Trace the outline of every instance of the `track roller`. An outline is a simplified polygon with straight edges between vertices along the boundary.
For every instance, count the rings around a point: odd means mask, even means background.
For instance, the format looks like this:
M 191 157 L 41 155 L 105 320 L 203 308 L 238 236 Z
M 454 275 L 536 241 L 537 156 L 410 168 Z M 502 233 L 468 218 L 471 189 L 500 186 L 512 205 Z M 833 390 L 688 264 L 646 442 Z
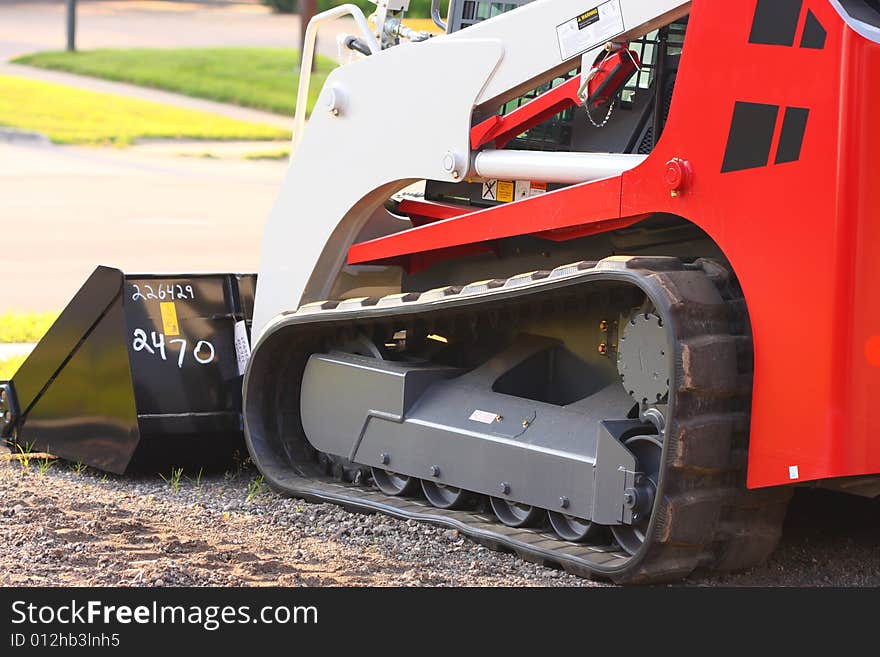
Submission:
M 490 500 L 491 507 L 497 518 L 504 524 L 510 527 L 533 527 L 539 524 L 544 514 L 543 510 L 532 506 L 509 501 L 495 497 L 491 497 Z
M 441 483 L 422 480 L 421 484 L 423 492 L 428 501 L 435 507 L 445 509 L 459 509 L 466 505 L 470 498 L 469 493 L 459 488 L 445 485 Z
M 377 487 L 385 494 L 393 496 L 406 496 L 414 494 L 418 490 L 419 481 L 415 478 L 395 473 L 387 470 L 376 468 L 372 468 L 372 473 L 373 479 Z
M 595 537 L 600 533 L 601 528 L 590 521 L 555 512 L 549 512 L 549 517 L 550 525 L 558 536 L 566 541 L 577 542 L 583 542 Z
M 645 541 L 649 527 L 658 484 L 663 445 L 657 436 L 644 435 L 630 438 L 624 444 L 635 455 L 638 471 L 634 488 L 626 491 L 624 498 L 625 504 L 633 509 L 634 520 L 631 525 L 612 526 L 611 531 L 620 546 L 630 554 L 636 554 Z

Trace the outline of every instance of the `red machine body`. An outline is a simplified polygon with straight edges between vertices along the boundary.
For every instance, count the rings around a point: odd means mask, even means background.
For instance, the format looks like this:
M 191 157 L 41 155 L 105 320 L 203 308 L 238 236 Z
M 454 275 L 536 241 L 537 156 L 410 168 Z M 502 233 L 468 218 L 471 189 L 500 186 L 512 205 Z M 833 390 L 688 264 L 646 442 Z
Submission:
M 880 306 L 873 298 L 880 286 L 880 120 L 880 86 L 865 83 L 880 78 L 880 45 L 854 32 L 827 0 L 803 0 L 792 46 L 753 42 L 756 1 L 731 3 L 694 0 L 688 30 L 668 121 L 657 146 L 641 165 L 616 177 L 577 185 L 508 204 L 454 216 L 448 208 L 439 220 L 350 248 L 349 263 L 394 262 L 405 264 L 429 257 L 458 257 L 463 249 L 522 234 L 566 239 L 634 224 L 653 213 L 677 214 L 702 228 L 724 252 L 744 289 L 753 333 L 755 366 L 748 482 L 750 488 L 880 473 L 880 442 L 873 432 L 873 410 L 880 391 Z

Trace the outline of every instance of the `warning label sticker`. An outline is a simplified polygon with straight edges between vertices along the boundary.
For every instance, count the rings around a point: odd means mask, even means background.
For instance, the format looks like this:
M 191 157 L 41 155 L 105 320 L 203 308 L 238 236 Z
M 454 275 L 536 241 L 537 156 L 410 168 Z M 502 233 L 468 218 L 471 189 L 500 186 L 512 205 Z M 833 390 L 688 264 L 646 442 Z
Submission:
M 499 420 L 499 415 L 493 412 L 490 412 L 477 409 L 469 416 L 469 420 L 487 424 L 491 424 Z
M 515 185 L 514 181 L 498 180 L 488 180 L 483 183 L 481 197 L 484 200 L 503 202 L 510 202 L 514 200 L 515 194 Z
M 180 334 L 175 304 L 174 302 L 160 302 L 160 310 L 163 326 L 163 331 L 166 336 L 176 336 Z
M 516 200 L 520 200 L 538 195 L 547 192 L 547 184 L 543 182 L 530 181 L 526 180 L 515 181 L 515 196 Z
M 599 45 L 609 40 L 625 31 L 624 22 L 619 0 L 609 0 L 593 8 L 588 10 L 556 27 L 560 53 L 562 60 L 570 59 Z
M 488 200 L 493 201 L 497 200 L 497 180 L 488 180 L 484 182 L 483 181 L 481 197 L 484 200 Z
M 531 186 L 530 181 L 525 181 L 519 180 L 515 182 L 515 196 L 517 200 L 521 200 L 530 196 L 530 192 Z
M 497 193 L 496 197 L 499 202 L 510 202 L 514 200 L 514 196 L 515 186 L 513 181 L 507 181 L 499 180 L 497 183 Z
M 243 375 L 246 370 L 247 364 L 251 354 L 250 346 L 247 333 L 245 321 L 236 321 L 234 328 L 234 343 L 236 354 L 237 363 L 239 375 Z

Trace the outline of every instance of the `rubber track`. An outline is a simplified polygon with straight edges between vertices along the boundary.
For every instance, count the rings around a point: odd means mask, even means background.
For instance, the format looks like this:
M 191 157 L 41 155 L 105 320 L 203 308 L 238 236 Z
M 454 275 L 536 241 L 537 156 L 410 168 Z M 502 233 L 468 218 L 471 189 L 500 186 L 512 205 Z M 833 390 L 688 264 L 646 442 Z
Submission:
M 646 546 L 633 557 L 614 546 L 592 546 L 567 542 L 543 531 L 510 528 L 497 521 L 492 514 L 437 509 L 423 500 L 388 497 L 376 490 L 326 477 L 305 478 L 279 459 L 267 459 L 265 450 L 254 450 L 246 422 L 247 443 L 255 462 L 270 484 L 284 494 L 319 502 L 332 502 L 357 511 L 380 512 L 403 519 L 413 519 L 452 528 L 489 548 L 511 550 L 525 560 L 558 566 L 579 576 L 612 580 L 619 583 L 645 583 L 677 580 L 699 567 L 726 570 L 748 567 L 764 561 L 779 541 L 790 489 L 745 490 L 752 356 L 743 297 L 726 269 L 708 260 L 687 264 L 673 258 L 615 257 L 595 263 L 585 261 L 546 272 L 533 272 L 508 279 L 369 300 L 363 299 L 310 304 L 281 319 L 278 324 L 307 324 L 317 320 L 380 317 L 397 314 L 402 308 L 430 312 L 439 305 L 479 302 L 480 295 L 511 294 L 515 299 L 548 287 L 589 283 L 593 275 L 637 282 L 655 303 L 669 331 L 674 331 L 676 346 L 670 396 L 673 417 L 668 420 L 664 438 L 664 467 Z

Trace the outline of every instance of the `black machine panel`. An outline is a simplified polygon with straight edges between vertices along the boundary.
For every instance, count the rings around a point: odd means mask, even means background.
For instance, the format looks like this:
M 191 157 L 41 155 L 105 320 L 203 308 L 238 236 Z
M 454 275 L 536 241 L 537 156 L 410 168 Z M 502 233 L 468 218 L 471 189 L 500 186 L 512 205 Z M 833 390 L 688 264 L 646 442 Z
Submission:
M 22 444 L 110 472 L 123 473 L 133 461 L 149 464 L 157 457 L 175 465 L 225 463 L 242 441 L 241 384 L 244 364 L 249 354 L 249 332 L 256 280 L 256 275 L 220 274 L 129 275 L 116 269 L 98 266 L 10 381 L 0 383 L 0 433 Z

